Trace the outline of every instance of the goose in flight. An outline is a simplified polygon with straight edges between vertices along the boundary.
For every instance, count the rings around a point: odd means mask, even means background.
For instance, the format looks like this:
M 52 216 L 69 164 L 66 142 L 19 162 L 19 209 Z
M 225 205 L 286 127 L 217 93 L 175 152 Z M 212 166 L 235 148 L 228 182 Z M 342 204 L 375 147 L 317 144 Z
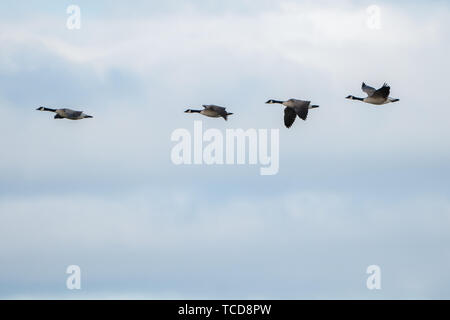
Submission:
M 35 110 L 41 111 L 45 111 L 57 113 L 56 114 L 53 119 L 63 119 L 78 120 L 88 118 L 93 118 L 92 116 L 84 114 L 82 111 L 77 111 L 65 108 L 61 109 L 52 109 L 44 107 L 40 107 Z
M 364 102 L 377 105 L 382 105 L 387 103 L 400 101 L 396 99 L 389 97 L 390 91 L 390 87 L 388 84 L 384 83 L 382 87 L 376 90 L 375 88 L 368 86 L 363 82 L 361 90 L 367 94 L 367 98 L 361 98 L 350 95 L 346 97 L 347 99 L 363 101 Z
M 310 105 L 311 101 L 306 101 L 294 99 L 290 99 L 286 101 L 272 100 L 268 100 L 265 104 L 281 104 L 285 106 L 284 113 L 284 121 L 286 128 L 290 128 L 294 122 L 297 116 L 303 120 L 306 120 L 308 113 L 309 109 L 316 108 L 320 107 L 317 105 Z
M 185 113 L 199 113 L 205 116 L 217 118 L 217 117 L 221 117 L 227 120 L 228 115 L 232 115 L 234 113 L 230 113 L 226 111 L 226 108 L 214 105 L 204 105 L 202 107 L 205 109 L 201 110 L 186 109 Z

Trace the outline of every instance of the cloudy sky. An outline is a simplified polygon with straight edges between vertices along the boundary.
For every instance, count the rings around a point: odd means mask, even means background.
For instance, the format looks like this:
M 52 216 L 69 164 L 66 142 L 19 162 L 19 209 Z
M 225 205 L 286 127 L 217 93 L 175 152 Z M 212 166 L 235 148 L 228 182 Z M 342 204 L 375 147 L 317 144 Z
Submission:
M 449 1 L 329 1 L 140 1 L 126 2 L 94 1 L 1 1 L 0 6 L 0 240 L 0 299 L 102 299 L 106 298 L 165 299 L 265 298 L 270 299 L 450 299 L 450 112 L 448 98 L 450 7 Z M 204 129 L 280 129 L 280 170 L 276 176 L 259 176 L 259 165 L 175 166 L 171 161 L 171 133 L 178 128 L 193 130 L 193 121 L 202 119 Z M 311 111 L 306 122 L 298 120 L 290 130 L 284 128 L 281 106 L 263 104 L 268 99 L 301 98 L 321 106 Z M 379 107 L 343 99 L 350 94 L 361 96 L 361 81 L 377 87 L 388 81 L 397 103 Z M 84 110 L 95 118 L 81 121 L 53 120 L 51 114 L 34 111 L 40 105 Z M 227 121 L 182 113 L 187 108 L 203 104 L 225 105 L 234 115 Z M 66 289 L 66 269 L 70 264 L 81 267 L 82 290 Z M 372 264 L 381 267 L 381 290 L 366 289 L 366 268 Z M 68 30 L 66 8 L 73 3 L 81 8 L 81 30 Z M 380 29 L 370 28 L 368 6 L 377 5 L 380 11 Z

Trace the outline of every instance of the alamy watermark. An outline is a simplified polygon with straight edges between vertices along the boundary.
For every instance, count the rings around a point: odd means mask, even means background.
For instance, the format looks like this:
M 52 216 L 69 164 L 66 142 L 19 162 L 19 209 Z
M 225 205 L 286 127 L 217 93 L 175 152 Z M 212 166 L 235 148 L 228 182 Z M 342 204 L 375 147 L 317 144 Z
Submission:
M 381 268 L 377 265 L 371 265 L 367 267 L 366 273 L 371 275 L 367 278 L 366 285 L 369 290 L 381 290 Z
M 368 17 L 366 21 L 366 24 L 368 28 L 373 30 L 377 30 L 381 29 L 381 10 L 379 6 L 375 5 L 370 5 L 366 10 Z
M 77 5 L 71 5 L 67 7 L 66 12 L 66 13 L 70 15 L 67 19 L 66 25 L 69 30 L 73 30 L 80 29 L 81 27 L 81 10 L 79 6 Z
M 183 164 L 188 165 L 194 164 L 219 165 L 241 165 L 246 164 L 255 165 L 260 164 L 260 175 L 276 175 L 279 170 L 279 129 L 270 129 L 270 149 L 269 146 L 269 129 L 255 129 L 251 128 L 244 131 L 243 129 L 225 129 L 225 136 L 220 129 L 210 128 L 203 132 L 203 125 L 202 121 L 195 120 L 194 122 L 193 135 L 188 129 L 180 128 L 173 131 L 171 135 L 171 141 L 178 142 L 171 150 L 171 160 L 175 165 L 179 165 Z
M 77 265 L 71 265 L 67 267 L 66 272 L 66 273 L 71 275 L 66 279 L 66 285 L 67 289 L 72 290 L 81 290 L 81 268 Z

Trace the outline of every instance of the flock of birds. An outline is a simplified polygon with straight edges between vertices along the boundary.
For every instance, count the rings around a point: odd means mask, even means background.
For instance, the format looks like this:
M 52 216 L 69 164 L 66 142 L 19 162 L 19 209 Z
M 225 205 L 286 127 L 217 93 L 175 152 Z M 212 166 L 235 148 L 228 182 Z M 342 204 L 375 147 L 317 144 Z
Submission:
M 303 120 L 307 119 L 309 109 L 318 108 L 318 105 L 311 105 L 311 102 L 297 99 L 291 99 L 284 101 L 270 99 L 265 104 L 280 104 L 285 106 L 284 113 L 284 123 L 287 128 L 290 128 L 294 122 L 297 116 Z M 398 101 L 400 100 L 389 97 L 390 91 L 390 86 L 385 83 L 382 87 L 378 89 L 368 86 L 363 81 L 361 89 L 368 95 L 364 98 L 356 97 L 352 95 L 347 96 L 346 99 L 356 100 L 375 105 L 381 105 Z M 40 107 L 36 110 L 56 113 L 53 119 L 62 119 L 79 120 L 93 117 L 84 113 L 83 111 L 77 111 L 65 108 L 61 109 L 53 109 L 44 107 Z M 203 110 L 186 109 L 185 113 L 198 113 L 208 117 L 212 117 L 216 118 L 221 117 L 227 120 L 228 116 L 233 114 L 226 111 L 226 108 L 215 105 L 203 105 Z

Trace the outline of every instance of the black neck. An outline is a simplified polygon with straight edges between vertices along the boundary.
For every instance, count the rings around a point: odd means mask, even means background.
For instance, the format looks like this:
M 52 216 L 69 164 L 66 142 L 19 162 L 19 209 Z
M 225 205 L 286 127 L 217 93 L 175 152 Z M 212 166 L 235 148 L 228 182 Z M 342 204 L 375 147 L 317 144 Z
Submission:
M 283 104 L 283 101 L 276 100 L 272 100 L 273 103 Z
M 42 111 L 56 112 L 56 109 L 54 109 L 43 107 Z
M 189 109 L 190 112 L 195 113 L 200 113 L 201 111 L 202 110 L 197 110 Z
M 364 101 L 364 98 L 363 98 L 352 96 L 353 99 L 361 101 Z

